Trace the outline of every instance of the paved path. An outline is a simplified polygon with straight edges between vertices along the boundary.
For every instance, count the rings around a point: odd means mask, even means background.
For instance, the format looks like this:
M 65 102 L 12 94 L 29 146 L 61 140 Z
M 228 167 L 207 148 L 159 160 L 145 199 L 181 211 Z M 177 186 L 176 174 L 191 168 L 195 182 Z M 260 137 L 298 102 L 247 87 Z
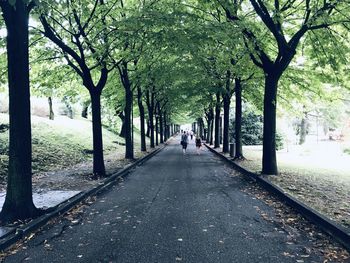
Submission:
M 273 217 L 273 209 L 243 191 L 249 184 L 238 176 L 230 176 L 231 170 L 220 160 L 207 150 L 203 150 L 201 155 L 196 155 L 194 145 L 190 143 L 187 156 L 182 154 L 179 143 L 175 141 L 143 165 L 135 169 L 124 182 L 98 197 L 96 201 L 84 208 L 69 220 L 63 219 L 52 226 L 37 234 L 24 245 L 26 249 L 21 249 L 15 254 L 6 258 L 4 262 L 109 262 L 135 263 L 158 262 L 162 263 L 173 262 L 241 262 L 296 262 L 297 258 L 292 258 L 285 255 L 300 255 L 304 246 L 308 246 L 308 240 L 301 235 L 295 245 L 287 245 L 287 233 L 274 224 L 262 218 L 256 207 Z M 314 255 L 304 259 L 304 262 L 321 262 L 321 259 Z

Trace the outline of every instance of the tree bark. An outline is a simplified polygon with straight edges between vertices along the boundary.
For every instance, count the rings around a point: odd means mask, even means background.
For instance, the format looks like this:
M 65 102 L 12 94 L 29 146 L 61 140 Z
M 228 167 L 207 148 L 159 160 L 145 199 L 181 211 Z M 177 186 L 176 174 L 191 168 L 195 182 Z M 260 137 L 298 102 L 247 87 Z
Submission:
M 73 110 L 68 98 L 66 96 L 65 98 L 64 96 L 63 101 L 66 107 L 67 113 L 67 117 L 71 119 L 73 119 L 74 115 Z
M 120 75 L 125 92 L 125 109 L 124 107 L 125 118 L 124 122 L 125 128 L 125 158 L 128 159 L 134 159 L 134 153 L 132 137 L 132 122 L 131 117 L 133 98 L 133 93 L 131 87 L 131 83 L 129 79 L 127 63 L 123 61 L 121 68 L 119 68 Z
M 231 94 L 231 86 L 230 88 L 231 75 L 230 71 L 227 71 L 226 82 L 226 91 L 223 97 L 224 118 L 223 121 L 223 151 L 224 153 L 228 153 L 229 151 L 229 116 L 230 112 Z
M 85 100 L 87 101 L 84 101 L 82 106 L 83 108 L 81 113 L 81 117 L 86 118 L 87 120 L 88 116 L 88 109 L 91 102 L 90 100 Z
M 301 145 L 305 143 L 306 136 L 307 132 L 307 113 L 304 113 L 304 115 L 301 121 L 300 128 L 300 132 L 299 145 Z
M 210 120 L 208 116 L 206 116 L 207 127 L 206 131 L 207 130 L 206 134 L 205 135 L 206 137 L 205 138 L 206 142 L 209 142 L 210 140 Z
M 213 108 L 210 108 L 206 115 L 207 115 L 207 127 L 208 125 L 207 133 L 207 137 L 206 141 L 209 142 L 210 145 L 213 145 L 213 132 L 214 128 L 213 124 L 214 114 Z
M 145 118 L 144 107 L 142 101 L 142 92 L 141 87 L 137 87 L 138 96 L 137 94 L 138 103 L 140 118 L 140 127 L 141 145 L 141 151 L 145 151 L 147 150 L 146 147 L 145 128 Z
M 245 157 L 243 157 L 242 142 L 242 90 L 241 81 L 238 77 L 235 80 L 235 99 L 236 103 L 235 108 L 235 154 L 234 158 L 237 159 L 241 159 Z
M 147 130 L 146 135 L 149 139 L 150 137 L 150 121 L 148 117 L 147 122 Z
M 164 141 L 167 141 L 170 136 L 169 125 L 167 123 L 167 114 L 165 110 L 163 113 L 163 114 L 164 130 L 165 128 L 164 133 Z
M 122 112 L 119 112 L 118 117 L 121 119 L 122 123 L 121 129 L 119 135 L 120 137 L 125 138 L 126 138 L 126 131 L 125 118 L 124 111 L 120 111 Z
M 0 214 L 0 218 L 3 223 L 13 221 L 17 219 L 24 219 L 34 217 L 40 214 L 40 210 L 35 207 L 32 197 L 32 180 L 31 157 L 32 153 L 31 136 L 30 98 L 29 75 L 29 59 L 28 36 L 28 17 L 29 11 L 25 1 L 16 1 L 15 6 L 11 6 L 7 0 L 0 3 L 7 30 L 7 49 L 8 71 L 9 97 L 9 113 L 10 117 L 9 140 L 9 165 L 6 196 L 2 210 Z
M 105 167 L 104 163 L 103 144 L 102 130 L 101 113 L 101 106 L 100 101 L 101 91 L 95 88 L 89 89 L 91 99 L 92 113 L 92 118 L 93 140 L 93 152 L 94 150 L 93 159 L 93 173 L 95 178 L 101 177 L 105 177 Z
M 52 102 L 52 98 L 50 97 L 48 97 L 49 111 L 49 118 L 50 120 L 54 120 L 54 115 Z
M 216 94 L 215 117 L 215 135 L 214 144 L 214 148 L 219 148 L 220 146 L 220 122 L 219 124 L 220 120 L 220 94 L 218 91 Z
M 204 128 L 204 134 L 206 142 L 209 143 L 210 139 L 210 121 L 207 111 L 205 114 L 205 117 L 207 128 Z
M 200 118 L 199 121 L 199 134 L 202 139 L 204 138 L 204 125 L 203 118 Z
M 163 114 L 160 106 L 158 103 L 159 122 L 159 127 L 160 139 L 160 143 L 164 143 L 164 129 L 165 131 L 163 124 L 164 126 L 163 119 Z
M 154 140 L 154 124 L 153 120 L 154 112 L 154 96 L 153 91 L 151 95 L 148 89 L 146 95 L 146 99 L 147 104 L 149 120 L 150 134 L 150 147 L 153 148 L 155 147 Z
M 159 143 L 159 118 L 158 114 L 156 114 L 155 123 L 155 141 L 157 147 Z
M 264 114 L 263 137 L 263 149 L 262 172 L 263 174 L 274 175 L 278 174 L 276 154 L 276 143 L 275 139 L 276 131 L 276 119 L 277 89 L 278 85 L 279 77 L 272 73 L 267 73 L 265 77 L 265 83 L 264 106 Z
M 214 119 L 212 116 L 210 123 L 210 145 L 213 145 L 214 143 Z

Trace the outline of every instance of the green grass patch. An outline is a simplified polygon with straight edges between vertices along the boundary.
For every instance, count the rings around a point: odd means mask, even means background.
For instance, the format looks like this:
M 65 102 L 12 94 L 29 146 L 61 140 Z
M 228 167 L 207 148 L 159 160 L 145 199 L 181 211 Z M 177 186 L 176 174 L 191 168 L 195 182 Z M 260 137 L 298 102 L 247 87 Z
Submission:
M 53 121 L 43 118 L 32 116 L 32 167 L 33 173 L 61 169 L 78 163 L 84 161 L 92 160 L 92 127 L 91 121 L 80 119 L 72 120 L 65 117 L 59 117 Z M 8 115 L 4 114 L 0 114 L 0 126 L 3 127 L 0 132 L 0 182 L 4 182 L 8 171 L 8 150 L 9 144 L 8 140 L 9 133 L 8 128 Z M 125 151 L 123 147 L 112 142 L 124 140 L 110 131 L 103 129 L 103 136 L 104 150 L 105 154 L 118 151 L 119 152 Z

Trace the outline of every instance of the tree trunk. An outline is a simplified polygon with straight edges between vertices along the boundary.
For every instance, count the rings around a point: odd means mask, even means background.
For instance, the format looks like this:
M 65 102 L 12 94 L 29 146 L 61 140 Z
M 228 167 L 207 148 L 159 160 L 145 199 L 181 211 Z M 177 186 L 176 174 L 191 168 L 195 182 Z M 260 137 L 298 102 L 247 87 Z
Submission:
M 155 147 L 154 140 L 154 124 L 153 120 L 154 112 L 154 96 L 153 91 L 151 95 L 148 89 L 147 94 L 147 104 L 149 120 L 150 134 L 150 147 L 153 148 Z
M 159 118 L 158 114 L 156 114 L 156 118 L 154 119 L 156 119 L 155 126 L 155 142 L 157 147 L 159 143 Z
M 229 121 L 230 103 L 230 98 L 224 100 L 224 111 L 223 128 L 223 151 L 224 153 L 228 153 L 229 151 Z
M 122 66 L 121 73 L 122 82 L 124 87 L 125 93 L 125 110 L 124 108 L 125 115 L 125 119 L 124 123 L 125 127 L 125 158 L 128 159 L 134 159 L 134 153 L 132 135 L 132 113 L 133 93 L 131 88 L 131 84 L 129 78 L 127 64 L 125 61 Z
M 300 132 L 299 145 L 301 145 L 305 143 L 306 136 L 307 132 L 307 113 L 304 113 L 304 115 L 301 121 L 300 128 Z
M 164 141 L 167 141 L 170 136 L 168 129 L 167 119 L 167 115 L 165 110 L 163 113 L 163 114 L 164 130 L 165 128 L 164 135 Z
M 198 121 L 199 125 L 199 134 L 200 138 L 202 138 L 203 140 L 204 136 L 204 125 L 203 120 L 201 117 Z
M 68 97 L 64 97 L 63 100 L 64 103 L 66 107 L 67 113 L 67 117 L 71 119 L 73 119 L 74 116 L 72 107 L 70 103 L 67 98 Z
M 50 120 L 54 120 L 54 115 L 52 102 L 52 98 L 50 97 L 48 97 L 49 111 L 49 118 Z
M 81 113 L 81 117 L 86 118 L 87 120 L 88 116 L 88 109 L 91 102 L 90 100 L 85 100 L 87 101 L 84 101 L 82 106 L 83 108 Z
M 235 154 L 234 158 L 237 159 L 241 159 L 245 157 L 243 157 L 242 142 L 242 95 L 242 91 L 241 80 L 237 78 L 235 80 L 235 99 L 236 103 L 235 108 Z
M 206 129 L 207 131 L 205 139 L 207 143 L 208 142 L 210 141 L 210 119 L 207 115 L 206 117 L 207 125 L 207 129 Z
M 100 100 L 101 92 L 96 89 L 97 88 L 93 88 L 88 91 L 90 91 L 92 111 L 92 117 L 93 139 L 93 171 L 94 177 L 104 177 L 105 175 L 104 155 L 103 150 L 102 126 L 101 119 L 101 107 Z
M 220 130 L 219 126 L 220 118 L 220 94 L 218 91 L 216 94 L 215 117 L 215 135 L 214 144 L 214 148 L 219 148 L 220 146 Z
M 150 135 L 150 121 L 148 117 L 147 122 L 147 130 L 146 135 L 149 139 Z
M 221 115 L 220 114 L 219 123 L 219 140 L 220 146 L 223 142 L 222 143 L 223 132 L 223 119 Z
M 132 103 L 133 97 L 131 88 L 130 87 L 125 89 L 126 93 L 125 98 L 126 102 L 125 109 L 125 147 L 125 158 L 128 159 L 134 159 L 134 154 L 132 136 L 132 117 L 131 119 Z
M 145 118 L 144 107 L 142 103 L 142 92 L 140 87 L 137 88 L 138 93 L 137 97 L 138 99 L 138 103 L 140 118 L 140 127 L 141 145 L 141 151 L 146 151 L 146 146 L 145 129 Z
M 30 98 L 29 77 L 28 22 L 28 15 L 29 11 L 24 1 L 15 1 L 15 7 L 10 5 L 8 1 L 4 1 L 0 3 L 7 29 L 7 48 L 8 70 L 9 98 L 9 111 L 10 117 L 9 140 L 9 165 L 6 196 L 5 201 L 0 216 L 2 222 L 9 222 L 18 219 L 24 219 L 37 216 L 40 212 L 34 205 L 32 197 L 32 181 L 31 158 L 32 151 L 31 140 Z
M 158 105 L 159 121 L 159 127 L 160 139 L 160 143 L 164 143 L 164 129 L 163 116 L 159 103 Z
M 214 118 L 211 118 L 210 127 L 210 145 L 213 145 L 214 143 Z
M 227 71 L 226 80 L 226 91 L 224 97 L 223 95 L 224 111 L 223 130 L 223 151 L 224 153 L 228 153 L 229 151 L 229 117 L 230 111 L 231 93 L 231 89 L 230 85 L 231 77 L 231 72 L 229 71 Z
M 125 116 L 123 111 L 121 111 L 118 115 L 119 118 L 121 119 L 122 123 L 121 129 L 119 135 L 120 137 L 125 138 L 126 138 L 126 129 L 125 120 Z
M 276 100 L 279 77 L 271 73 L 267 73 L 265 79 L 265 83 L 264 106 L 264 114 L 263 137 L 263 149 L 262 172 L 264 174 L 273 175 L 277 175 L 278 173 L 276 155 L 276 143 L 275 139 L 276 131 L 276 106 L 277 102 Z
M 206 141 L 209 142 L 210 145 L 213 145 L 213 132 L 214 128 L 213 123 L 214 116 L 214 112 L 212 108 L 210 108 L 207 114 L 207 122 L 208 128 L 207 133 L 207 137 Z

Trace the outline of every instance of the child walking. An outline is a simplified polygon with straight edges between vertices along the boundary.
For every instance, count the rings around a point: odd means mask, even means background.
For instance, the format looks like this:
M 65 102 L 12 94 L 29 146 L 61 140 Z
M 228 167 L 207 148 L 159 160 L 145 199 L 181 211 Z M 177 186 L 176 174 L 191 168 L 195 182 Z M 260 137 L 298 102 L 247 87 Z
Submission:
M 200 149 L 202 145 L 201 137 L 199 136 L 195 138 L 197 139 L 195 141 L 197 153 L 199 156 L 200 153 Z

